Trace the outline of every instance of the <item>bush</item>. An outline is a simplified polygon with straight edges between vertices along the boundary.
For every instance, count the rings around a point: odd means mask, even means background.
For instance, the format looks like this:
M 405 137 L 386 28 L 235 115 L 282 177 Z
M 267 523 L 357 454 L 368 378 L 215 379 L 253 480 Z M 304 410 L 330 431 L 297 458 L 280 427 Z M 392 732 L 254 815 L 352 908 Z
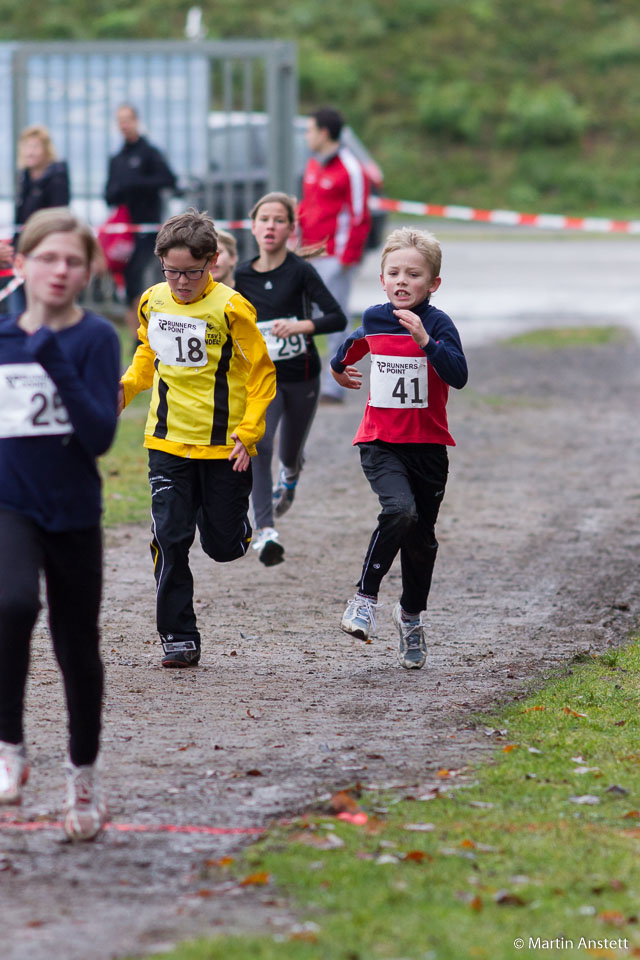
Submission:
M 474 89 L 467 81 L 456 81 L 439 85 L 432 81 L 428 81 L 420 89 L 416 99 L 417 112 L 419 121 L 430 133 L 461 141 L 474 142 L 478 140 L 484 117 L 483 110 L 474 93 Z
M 506 106 L 506 118 L 498 129 L 498 135 L 501 142 L 506 145 L 563 144 L 574 142 L 584 133 L 588 122 L 588 112 L 586 108 L 579 105 L 571 93 L 558 84 L 548 84 L 532 91 L 522 83 L 518 83 L 511 91 Z

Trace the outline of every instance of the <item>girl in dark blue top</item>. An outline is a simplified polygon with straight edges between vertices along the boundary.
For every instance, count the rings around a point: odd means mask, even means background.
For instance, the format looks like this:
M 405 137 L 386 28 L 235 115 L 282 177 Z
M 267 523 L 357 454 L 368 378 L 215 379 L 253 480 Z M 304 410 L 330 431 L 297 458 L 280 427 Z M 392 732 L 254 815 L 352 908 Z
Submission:
M 51 637 L 63 675 L 69 715 L 69 753 L 63 827 L 71 840 L 93 839 L 107 818 L 96 770 L 100 730 L 103 677 L 98 628 L 102 573 L 100 480 L 95 458 L 109 449 L 116 429 L 119 371 L 119 342 L 107 320 L 80 308 L 75 300 L 87 282 L 98 248 L 92 232 L 65 208 L 52 208 L 34 213 L 21 232 L 15 266 L 26 282 L 27 307 L 23 313 L 6 317 L 0 323 L 0 803 L 19 803 L 29 772 L 23 741 L 23 706 L 32 631 L 40 608 L 39 576 L 45 574 Z

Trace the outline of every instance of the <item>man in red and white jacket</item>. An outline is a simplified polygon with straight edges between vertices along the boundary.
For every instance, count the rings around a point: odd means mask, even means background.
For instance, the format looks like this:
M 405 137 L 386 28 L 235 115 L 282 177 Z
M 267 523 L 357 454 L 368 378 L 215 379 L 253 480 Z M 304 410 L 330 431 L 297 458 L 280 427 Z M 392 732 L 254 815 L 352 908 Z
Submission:
M 348 303 L 354 268 L 362 259 L 368 234 L 371 226 L 371 216 L 368 208 L 369 182 L 361 163 L 350 150 L 341 144 L 340 136 L 344 122 L 342 115 L 335 109 L 323 108 L 310 115 L 306 135 L 307 143 L 313 155 L 308 162 L 303 179 L 303 193 L 298 213 L 302 247 L 324 246 L 323 255 L 311 261 L 348 318 Z M 342 402 L 343 395 L 327 368 L 323 375 L 321 399 L 330 402 Z M 333 356 L 342 341 L 342 333 L 328 336 L 329 355 Z

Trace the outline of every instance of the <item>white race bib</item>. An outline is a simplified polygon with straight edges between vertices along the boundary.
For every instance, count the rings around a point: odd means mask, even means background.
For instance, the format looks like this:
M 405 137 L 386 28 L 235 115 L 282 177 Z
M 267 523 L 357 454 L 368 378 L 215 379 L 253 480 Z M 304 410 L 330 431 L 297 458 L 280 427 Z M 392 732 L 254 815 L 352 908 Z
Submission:
M 38 362 L 0 365 L 0 438 L 25 437 L 68 434 L 73 432 L 68 413 L 51 378 Z
M 372 354 L 371 361 L 370 394 L 369 405 L 382 408 L 419 409 L 428 407 L 428 370 L 426 357 L 381 356 Z
M 276 320 L 258 322 L 257 325 L 263 336 L 266 344 L 269 356 L 274 363 L 282 360 L 289 359 L 302 355 L 307 352 L 307 344 L 304 334 L 294 334 L 285 338 L 277 337 L 272 334 L 272 327 Z M 289 321 L 297 321 L 298 317 L 284 318 Z
M 148 327 L 148 342 L 162 364 L 172 366 L 199 367 L 207 365 L 206 335 L 207 327 L 205 319 L 188 317 L 167 313 L 152 311 Z

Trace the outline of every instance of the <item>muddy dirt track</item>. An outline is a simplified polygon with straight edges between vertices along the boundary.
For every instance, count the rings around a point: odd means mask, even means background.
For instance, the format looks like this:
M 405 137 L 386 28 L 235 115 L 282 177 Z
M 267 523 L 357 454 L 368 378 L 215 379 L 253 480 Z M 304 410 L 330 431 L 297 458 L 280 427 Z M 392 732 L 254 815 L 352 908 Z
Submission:
M 249 828 L 309 807 L 322 794 L 353 783 L 428 787 L 439 767 L 457 768 L 483 758 L 491 743 L 470 721 L 472 713 L 505 702 L 583 649 L 601 650 L 626 638 L 640 611 L 639 347 L 629 339 L 612 347 L 547 352 L 490 346 L 469 350 L 470 384 L 450 401 L 451 428 L 457 442 L 438 530 L 440 546 L 428 620 L 430 654 L 425 670 L 409 674 L 397 665 L 391 613 L 400 585 L 395 567 L 383 586 L 377 641 L 367 646 L 337 629 L 377 512 L 351 442 L 365 397 L 351 392 L 343 409 L 321 408 L 310 440 L 306 469 L 295 506 L 280 524 L 287 562 L 276 568 L 264 569 L 253 554 L 229 566 L 215 566 L 194 547 L 193 562 L 204 651 L 201 666 L 195 671 L 162 671 L 153 628 L 153 584 L 146 529 L 122 528 L 107 531 L 103 650 L 108 675 L 104 740 L 105 781 L 113 822 L 153 826 L 170 824 Z M 243 835 L 107 832 L 97 844 L 75 847 L 59 842 L 59 831 L 0 830 L 0 903 L 2 960 L 108 960 L 220 929 L 286 930 L 296 919 L 275 894 L 233 890 L 202 873 L 205 861 L 229 853 L 247 840 Z M 65 746 L 59 679 L 44 628 L 38 630 L 28 702 L 27 739 L 34 767 L 21 814 L 28 819 L 58 817 Z M 204 882 L 217 896 L 197 897 Z

